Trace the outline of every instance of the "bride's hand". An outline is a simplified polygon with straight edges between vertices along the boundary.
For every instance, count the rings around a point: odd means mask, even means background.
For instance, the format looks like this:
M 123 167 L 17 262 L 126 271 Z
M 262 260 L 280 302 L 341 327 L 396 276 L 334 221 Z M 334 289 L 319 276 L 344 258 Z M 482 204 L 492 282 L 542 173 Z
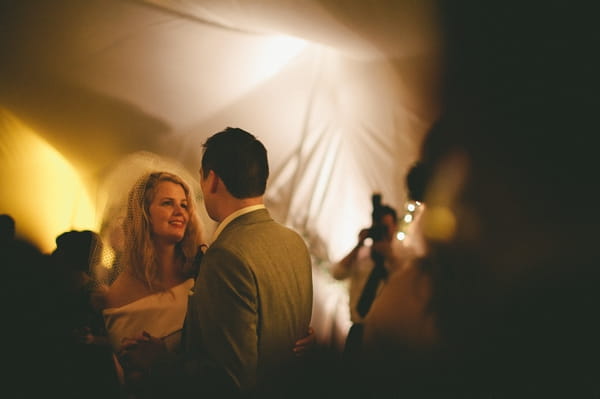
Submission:
M 294 353 L 299 357 L 304 356 L 309 353 L 313 350 L 316 344 L 316 338 L 313 327 L 309 327 L 308 331 L 308 335 L 296 341 L 295 345 L 293 349 Z
M 160 359 L 166 354 L 166 345 L 160 338 L 154 337 L 145 332 L 141 336 L 134 338 L 127 338 L 123 340 L 122 347 L 118 354 L 119 362 L 123 365 L 124 369 L 130 370 L 136 370 L 146 372 Z

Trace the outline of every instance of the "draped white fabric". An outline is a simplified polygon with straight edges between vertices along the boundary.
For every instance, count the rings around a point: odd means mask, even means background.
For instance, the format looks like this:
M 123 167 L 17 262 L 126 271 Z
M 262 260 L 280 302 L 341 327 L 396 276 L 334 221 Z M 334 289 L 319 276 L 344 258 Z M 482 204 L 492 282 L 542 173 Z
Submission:
M 127 1 L 107 0 L 72 1 L 62 0 L 50 2 L 3 2 L 1 15 L 3 67 L 0 76 L 0 105 L 4 121 L 16 119 L 65 159 L 83 179 L 82 189 L 89 196 L 96 225 L 76 226 L 95 229 L 103 215 L 96 198 L 116 162 L 137 151 L 147 151 L 180 161 L 194 176 L 199 165 L 200 147 L 206 137 L 227 126 L 239 126 L 256 134 L 268 147 L 272 175 L 266 198 L 275 217 L 304 233 L 318 259 L 335 260 L 353 245 L 359 228 L 369 223 L 371 192 L 381 191 L 385 202 L 401 208 L 405 197 L 403 180 L 409 164 L 416 158 L 418 145 L 436 110 L 433 93 L 435 78 L 435 21 L 428 2 L 407 1 L 343 2 L 307 0 L 234 1 L 170 0 Z M 51 249 L 55 235 L 74 226 L 73 215 L 64 215 L 62 224 L 34 239 L 45 249 Z M 0 210 L 27 224 L 19 196 L 3 195 Z M 2 123 L 2 149 L 7 155 L 15 151 L 14 128 Z M 2 156 L 2 168 L 18 169 L 31 160 Z M 60 189 L 35 187 L 35 195 L 60 196 Z M 48 209 L 46 219 L 60 216 Z M 59 187 L 63 178 L 49 178 Z

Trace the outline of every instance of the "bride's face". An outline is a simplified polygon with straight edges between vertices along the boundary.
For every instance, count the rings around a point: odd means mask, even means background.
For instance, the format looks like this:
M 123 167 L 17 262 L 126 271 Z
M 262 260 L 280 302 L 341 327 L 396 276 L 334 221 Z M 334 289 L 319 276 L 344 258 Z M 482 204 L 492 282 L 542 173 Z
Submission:
M 155 195 L 149 207 L 150 220 L 152 227 L 152 238 L 171 243 L 177 243 L 183 239 L 189 219 L 188 202 L 184 189 L 178 184 L 168 181 L 158 183 Z

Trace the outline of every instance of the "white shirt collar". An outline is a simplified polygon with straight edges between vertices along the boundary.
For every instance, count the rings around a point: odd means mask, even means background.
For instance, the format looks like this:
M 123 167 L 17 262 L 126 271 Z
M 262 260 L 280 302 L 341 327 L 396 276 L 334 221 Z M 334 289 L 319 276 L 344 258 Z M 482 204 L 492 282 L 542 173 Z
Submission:
M 245 214 L 261 209 L 266 209 L 265 204 L 257 204 L 259 205 L 254 205 L 242 208 L 232 213 L 223 220 L 217 227 L 215 231 L 212 236 L 211 243 L 215 241 L 219 235 L 229 223 L 238 217 Z

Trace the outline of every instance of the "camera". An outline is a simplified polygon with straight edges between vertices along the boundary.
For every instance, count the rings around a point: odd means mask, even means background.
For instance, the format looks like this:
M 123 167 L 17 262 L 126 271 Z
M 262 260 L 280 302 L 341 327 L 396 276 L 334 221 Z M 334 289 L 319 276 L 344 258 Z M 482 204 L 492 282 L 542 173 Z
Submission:
M 387 234 L 387 227 L 383 224 L 380 223 L 383 212 L 382 199 L 381 194 L 376 193 L 372 195 L 372 204 L 373 208 L 372 213 L 372 222 L 371 226 L 368 230 L 368 234 L 367 237 L 369 237 L 374 241 L 381 241 L 385 239 Z
M 369 237 L 374 241 L 381 241 L 385 239 L 387 235 L 387 228 L 385 225 L 377 224 L 379 225 L 374 225 L 369 228 L 367 237 Z

